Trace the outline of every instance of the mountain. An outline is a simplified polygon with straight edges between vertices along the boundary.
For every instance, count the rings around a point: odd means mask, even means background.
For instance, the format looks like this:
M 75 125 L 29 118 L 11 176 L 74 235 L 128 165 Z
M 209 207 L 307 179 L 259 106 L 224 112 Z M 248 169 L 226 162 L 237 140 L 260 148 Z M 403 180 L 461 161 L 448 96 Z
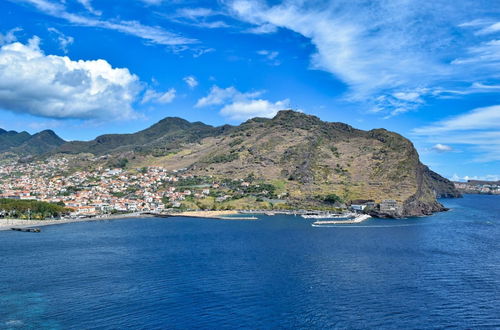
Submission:
M 312 208 L 324 206 L 328 196 L 336 195 L 347 204 L 359 200 L 372 200 L 379 203 L 385 200 L 396 200 L 395 209 L 386 207 L 371 210 L 373 215 L 380 216 L 397 217 L 425 215 L 444 210 L 443 206 L 437 202 L 436 197 L 456 197 L 461 196 L 451 182 L 432 171 L 420 162 L 418 153 L 411 142 L 399 134 L 382 129 L 363 131 L 342 123 L 320 121 L 317 117 L 289 110 L 280 111 L 273 119 L 254 118 L 238 126 L 228 126 L 214 127 L 198 122 L 191 123 L 179 118 L 166 118 L 151 127 L 137 133 L 104 135 L 88 142 L 68 142 L 50 150 L 47 155 L 89 153 L 97 155 L 113 155 L 104 159 L 126 159 L 130 168 L 152 165 L 162 166 L 170 170 L 186 168 L 188 173 L 206 177 L 211 176 L 215 180 L 227 178 L 236 179 L 252 179 L 275 186 L 291 208 Z
M 15 131 L 6 131 L 0 128 L 0 153 L 11 153 L 22 156 L 29 155 L 40 155 L 48 152 L 64 144 L 66 142 L 58 136 L 51 130 L 46 130 L 32 135 L 24 131 L 19 133 Z
M 31 136 L 30 134 L 24 131 L 19 133 L 15 131 L 8 131 L 1 129 L 0 130 L 0 152 L 4 152 L 13 147 L 16 147 L 20 145 L 29 139 Z
M 210 175 L 214 177 L 245 178 L 249 176 L 280 186 L 288 195 L 289 202 L 298 207 L 315 207 L 321 199 L 332 193 L 341 197 L 344 201 L 359 200 L 374 200 L 378 202 L 388 199 L 393 199 L 399 202 L 399 207 L 394 211 L 377 211 L 377 216 L 418 216 L 444 210 L 443 206 L 436 201 L 436 197 L 456 197 L 460 196 L 451 182 L 432 171 L 420 162 L 418 154 L 412 143 L 400 135 L 383 129 L 362 131 L 345 124 L 324 122 L 316 117 L 292 111 L 280 111 L 274 119 L 255 118 L 235 127 L 230 127 L 222 134 L 204 138 L 198 141 L 180 146 L 178 152 L 154 159 L 146 157 L 145 163 L 153 162 L 171 169 L 185 167 L 192 173 L 199 175 Z
M 139 132 L 131 134 L 114 134 L 102 135 L 91 141 L 87 142 L 74 141 L 66 143 L 53 152 L 68 153 L 90 153 L 98 155 L 128 151 L 152 153 L 157 155 L 166 154 L 171 150 L 178 148 L 179 144 L 184 144 L 194 142 L 208 136 L 213 136 L 223 133 L 225 126 L 217 128 L 198 122 L 191 123 L 183 119 L 175 117 L 168 117 L 148 128 Z

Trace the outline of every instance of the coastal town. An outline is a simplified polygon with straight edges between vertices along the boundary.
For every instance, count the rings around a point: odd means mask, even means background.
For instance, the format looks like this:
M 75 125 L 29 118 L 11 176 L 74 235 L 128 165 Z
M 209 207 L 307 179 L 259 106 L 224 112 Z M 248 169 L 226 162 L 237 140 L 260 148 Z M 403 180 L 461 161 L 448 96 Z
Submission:
M 74 170 L 70 165 L 71 160 L 63 156 L 46 160 L 26 163 L 15 163 L 0 165 L 0 198 L 42 201 L 62 205 L 71 210 L 70 217 L 78 217 L 130 213 L 161 213 L 168 209 L 172 210 L 203 209 L 231 209 L 230 201 L 250 196 L 257 202 L 273 201 L 280 202 L 275 195 L 273 186 L 255 183 L 250 180 L 235 180 L 215 181 L 209 177 L 200 178 L 186 173 L 186 169 L 169 171 L 161 167 L 153 166 L 132 169 L 97 167 L 91 170 Z M 90 159 L 96 162 L 100 159 Z
M 454 182 L 455 187 L 462 193 L 469 194 L 483 194 L 500 195 L 500 181 L 487 181 L 473 180 L 469 180 L 466 182 Z

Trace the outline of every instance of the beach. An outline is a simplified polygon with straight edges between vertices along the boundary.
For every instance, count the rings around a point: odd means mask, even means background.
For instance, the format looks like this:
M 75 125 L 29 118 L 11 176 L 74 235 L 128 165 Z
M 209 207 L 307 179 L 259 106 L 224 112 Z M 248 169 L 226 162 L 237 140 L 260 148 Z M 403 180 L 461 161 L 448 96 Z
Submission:
M 217 218 L 232 215 L 239 214 L 239 212 L 235 210 L 220 210 L 218 211 L 188 211 L 177 213 L 168 213 L 168 215 L 173 216 L 192 217 L 213 218 Z

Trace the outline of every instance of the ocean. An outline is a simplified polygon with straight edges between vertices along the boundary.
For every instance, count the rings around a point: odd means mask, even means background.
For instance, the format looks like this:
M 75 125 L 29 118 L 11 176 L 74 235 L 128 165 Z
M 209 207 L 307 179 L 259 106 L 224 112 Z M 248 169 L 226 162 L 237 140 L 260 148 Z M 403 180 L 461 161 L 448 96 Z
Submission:
M 397 220 L 373 219 L 357 224 L 313 228 L 310 220 L 292 216 L 259 216 L 260 221 L 226 221 L 188 218 L 138 219 L 67 224 L 43 227 L 41 233 L 0 232 L 0 329 L 96 329 L 281 328 L 427 329 L 432 328 L 500 328 L 500 196 L 468 195 L 461 199 L 441 200 L 451 211 L 428 217 Z

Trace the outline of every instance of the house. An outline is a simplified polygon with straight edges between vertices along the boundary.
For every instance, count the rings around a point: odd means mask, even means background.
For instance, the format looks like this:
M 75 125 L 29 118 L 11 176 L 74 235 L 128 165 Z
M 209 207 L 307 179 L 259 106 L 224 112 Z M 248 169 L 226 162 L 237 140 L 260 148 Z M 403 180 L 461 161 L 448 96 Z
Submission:
M 350 206 L 351 210 L 360 212 L 364 210 L 367 206 L 368 205 L 353 204 Z
M 93 206 L 79 206 L 81 207 L 77 207 L 74 212 L 71 213 L 72 216 L 88 216 L 95 215 L 96 213 L 96 208 Z
M 380 211 L 383 212 L 395 212 L 398 210 L 399 206 L 396 200 L 389 199 L 387 200 L 383 200 L 380 204 Z

